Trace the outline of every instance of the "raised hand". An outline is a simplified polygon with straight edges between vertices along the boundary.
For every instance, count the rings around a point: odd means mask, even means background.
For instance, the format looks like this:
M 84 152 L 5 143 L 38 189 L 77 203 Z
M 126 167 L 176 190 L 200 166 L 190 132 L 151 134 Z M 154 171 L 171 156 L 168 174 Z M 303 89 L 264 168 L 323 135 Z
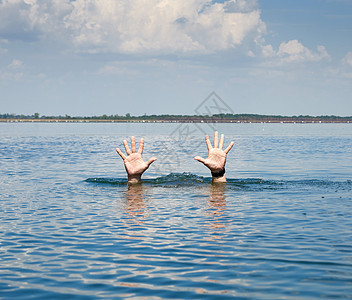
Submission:
M 205 159 L 199 156 L 194 157 L 194 159 L 202 163 L 211 170 L 213 182 L 226 182 L 225 172 L 225 168 L 227 153 L 230 151 L 234 144 L 233 140 L 228 147 L 224 150 L 222 150 L 224 142 L 224 134 L 221 134 L 220 143 L 218 137 L 218 132 L 216 131 L 214 135 L 214 147 L 212 146 L 208 135 L 205 136 L 206 143 L 208 150 L 208 157 Z
M 144 140 L 145 139 L 141 138 L 139 148 L 137 153 L 136 146 L 135 137 L 131 135 L 131 145 L 132 153 L 125 139 L 123 142 L 127 156 L 118 148 L 115 148 L 117 152 L 123 160 L 124 164 L 128 177 L 128 183 L 136 183 L 140 182 L 142 175 L 157 158 L 153 157 L 146 162 L 142 159 L 142 155 L 144 146 Z

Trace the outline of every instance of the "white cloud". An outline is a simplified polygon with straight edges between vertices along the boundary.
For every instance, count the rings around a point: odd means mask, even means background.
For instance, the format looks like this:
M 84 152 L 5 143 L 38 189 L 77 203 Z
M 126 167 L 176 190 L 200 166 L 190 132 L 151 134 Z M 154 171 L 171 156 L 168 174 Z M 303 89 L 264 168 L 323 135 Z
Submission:
M 352 67 L 352 52 L 348 52 L 342 60 L 342 63 L 347 66 Z
M 140 72 L 135 69 L 136 68 L 131 67 L 129 63 L 127 62 L 109 62 L 109 63 L 105 65 L 96 72 L 95 74 L 100 75 L 116 75 L 131 76 L 135 76 L 140 75 Z
M 324 46 L 318 46 L 316 51 L 310 50 L 297 40 L 292 40 L 290 41 L 281 43 L 278 50 L 276 52 L 272 46 L 273 45 L 266 45 L 262 47 L 262 53 L 263 57 L 268 59 L 272 63 L 281 65 L 294 63 L 309 62 L 316 62 L 320 61 L 324 59 L 330 59 L 330 57 L 326 50 Z
M 6 44 L 9 42 L 5 39 L 0 39 L 0 54 L 3 53 L 7 53 L 8 51 L 8 49 L 3 47 L 1 44 Z
M 7 67 L 10 69 L 18 69 L 22 67 L 23 65 L 22 61 L 15 59 L 13 59 L 13 60 L 9 66 Z
M 156 0 L 152 1 L 138 0 L 127 0 L 123 1 L 109 0 L 54 0 L 50 1 L 42 0 L 2 0 L 0 4 L 0 34 L 5 33 L 9 39 L 14 38 L 31 40 L 48 38 L 65 39 L 79 51 L 100 52 L 143 53 L 147 52 L 170 53 L 180 52 L 184 53 L 195 52 L 206 53 L 234 48 L 244 43 L 245 39 L 256 40 L 265 32 L 265 25 L 262 21 L 256 0 L 228 0 L 221 3 L 214 3 L 210 0 L 190 0 L 186 1 L 172 0 Z
M 332 68 L 329 69 L 329 72 L 332 77 L 340 78 L 344 78 L 351 79 L 352 77 L 352 52 L 348 52 L 341 60 L 341 62 L 340 66 Z
M 313 52 L 304 46 L 296 40 L 292 40 L 288 42 L 280 44 L 277 54 L 280 58 L 281 57 L 284 62 L 290 62 L 313 61 L 318 61 L 325 58 L 328 58 L 329 56 L 324 46 L 317 46 L 317 52 Z
M 2 69 L 0 69 L 0 82 L 3 81 L 10 81 L 14 80 L 17 81 L 21 79 L 24 75 L 23 70 L 24 65 L 23 64 L 20 60 L 14 59 L 13 60 L 9 65 L 8 65 Z
M 262 47 L 262 52 L 263 56 L 267 58 L 267 57 L 271 57 L 276 56 L 276 53 L 272 46 L 273 45 L 266 45 Z

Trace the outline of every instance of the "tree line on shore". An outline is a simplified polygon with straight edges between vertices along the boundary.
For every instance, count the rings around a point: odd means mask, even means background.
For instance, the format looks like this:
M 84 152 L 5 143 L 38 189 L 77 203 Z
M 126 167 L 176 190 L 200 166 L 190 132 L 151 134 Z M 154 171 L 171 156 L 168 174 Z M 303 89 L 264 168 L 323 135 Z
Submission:
M 315 121 L 317 122 L 321 121 L 328 122 L 352 122 L 352 116 L 344 116 L 346 117 L 332 115 L 316 116 L 305 115 L 293 116 L 272 115 L 250 114 L 224 114 L 202 115 L 172 115 L 168 114 L 156 115 L 151 115 L 133 116 L 129 113 L 122 115 L 114 114 L 116 115 L 108 115 L 104 114 L 99 116 L 71 116 L 67 115 L 51 116 L 40 115 L 39 113 L 34 113 L 33 115 L 13 114 L 4 113 L 6 114 L 0 114 L 0 119 L 39 120 L 70 120 L 74 121 L 77 120 L 96 121 L 101 120 L 124 121 L 151 121 L 180 122 L 237 122 L 235 121 L 244 122 L 289 122 L 300 121 L 311 122 Z

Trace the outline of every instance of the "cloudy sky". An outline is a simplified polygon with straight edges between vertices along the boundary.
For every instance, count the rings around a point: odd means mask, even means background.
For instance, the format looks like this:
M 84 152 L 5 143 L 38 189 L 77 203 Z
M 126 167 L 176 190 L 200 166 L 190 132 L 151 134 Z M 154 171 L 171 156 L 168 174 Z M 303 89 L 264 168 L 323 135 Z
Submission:
M 194 110 L 213 90 L 237 113 L 279 114 L 284 115 L 352 115 L 352 0 L 224 0 L 220 1 L 202 0 L 39 0 L 0 0 L 0 113 L 32 114 L 37 112 L 41 115 L 70 115 L 74 116 L 110 114 L 194 114 Z

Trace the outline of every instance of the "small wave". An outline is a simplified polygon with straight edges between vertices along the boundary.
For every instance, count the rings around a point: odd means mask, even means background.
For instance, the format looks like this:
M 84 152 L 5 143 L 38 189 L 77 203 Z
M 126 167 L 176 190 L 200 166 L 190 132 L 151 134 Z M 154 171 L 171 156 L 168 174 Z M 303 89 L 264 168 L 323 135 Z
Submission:
M 233 179 L 229 178 L 231 179 L 227 179 L 227 184 L 231 189 L 231 187 L 236 189 L 245 190 L 275 190 L 279 189 L 284 188 L 284 182 L 275 180 L 266 180 L 258 178 Z
M 157 179 L 150 180 L 154 183 L 159 184 L 183 185 L 193 185 L 197 184 L 210 183 L 212 178 L 208 178 L 196 175 L 188 172 L 183 172 L 185 173 L 171 173 L 168 175 L 155 178 Z
M 188 172 L 182 173 L 171 173 L 167 175 L 158 177 L 153 179 L 142 179 L 143 184 L 151 185 L 170 186 L 168 185 L 175 186 L 183 186 L 200 184 L 207 183 L 211 183 L 211 178 L 207 178 L 193 174 Z M 127 183 L 126 178 L 89 178 L 85 180 L 85 182 L 99 184 L 118 185 L 126 185 Z
M 337 192 L 340 191 L 352 191 L 352 181 L 350 180 L 341 181 L 323 180 L 311 179 L 313 180 L 305 180 L 291 181 L 287 181 L 287 185 L 294 187 L 302 187 L 302 188 L 306 187 L 319 189 L 323 189 Z
M 321 180 L 316 179 L 300 180 L 266 180 L 259 178 L 252 178 L 234 179 L 228 178 L 226 183 L 227 187 L 242 190 L 275 190 L 295 188 L 322 188 L 332 190 L 345 190 L 352 191 L 352 180 L 341 181 Z M 142 184 L 165 187 L 173 187 L 192 186 L 207 185 L 212 183 L 211 177 L 205 177 L 187 172 L 182 173 L 172 173 L 152 179 L 142 179 Z M 87 178 L 85 182 L 98 184 L 115 185 L 126 185 L 127 182 L 126 178 Z
M 85 182 L 92 183 L 100 184 L 117 185 L 126 185 L 127 183 L 126 179 L 124 177 L 123 179 L 119 178 L 89 178 L 85 180 Z

